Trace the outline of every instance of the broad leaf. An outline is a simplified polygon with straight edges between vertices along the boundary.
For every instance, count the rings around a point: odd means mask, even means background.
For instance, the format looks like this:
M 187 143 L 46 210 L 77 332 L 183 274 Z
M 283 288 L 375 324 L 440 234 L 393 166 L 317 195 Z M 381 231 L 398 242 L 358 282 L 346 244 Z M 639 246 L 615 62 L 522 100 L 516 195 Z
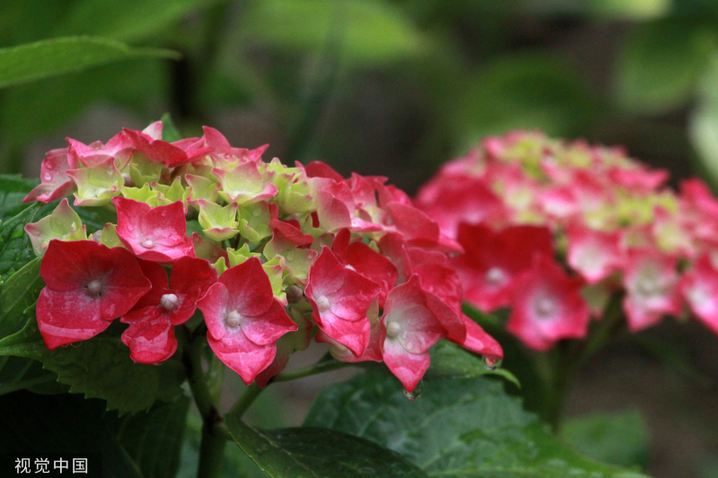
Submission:
M 561 426 L 561 435 L 565 442 L 570 443 L 578 449 L 591 457 L 604 462 L 627 466 L 637 465 L 642 466 L 646 465 L 650 454 L 649 437 L 645 421 L 639 411 L 635 410 L 625 412 L 611 413 L 596 413 L 586 416 L 566 420 Z
M 182 446 L 184 437 L 187 414 L 191 400 L 185 395 L 173 402 L 158 402 L 149 411 L 124 418 L 120 425 L 117 435 L 119 441 L 138 466 L 144 478 L 174 478 L 178 471 Z
M 0 285 L 0 338 L 16 333 L 26 324 L 27 318 L 25 311 L 35 303 L 44 284 L 39 274 L 40 270 L 41 258 L 35 258 Z
M 28 207 L 28 204 L 22 203 L 22 199 L 38 184 L 38 180 L 31 180 L 23 178 L 18 175 L 0 175 L 0 220 L 5 220 L 20 213 L 24 209 Z
M 24 226 L 33 220 L 38 209 L 38 206 L 33 205 L 23 210 L 15 216 L 4 221 L 0 221 L 0 283 L 5 281 L 12 275 L 36 257 L 35 256 L 29 237 L 25 233 Z
M 178 54 L 169 50 L 150 48 L 132 48 L 122 43 L 103 38 L 81 37 L 66 37 L 50 40 L 46 40 L 20 46 L 0 49 L 0 88 L 8 86 L 79 70 L 102 64 L 141 57 L 177 58 Z
M 686 103 L 694 93 L 699 80 L 717 43 L 714 29 L 689 18 L 674 18 L 638 25 L 625 43 L 619 57 L 616 76 L 616 96 L 621 105 L 629 110 L 644 113 L 660 113 L 680 106 Z
M 368 441 L 339 432 L 325 429 L 295 428 L 266 431 L 255 429 L 245 424 L 239 416 L 227 415 L 225 421 L 232 436 L 239 447 L 264 471 L 273 478 L 307 477 L 320 478 L 368 477 L 377 478 L 416 478 L 427 477 L 424 473 L 399 455 Z
M 400 384 L 386 374 L 365 374 L 346 383 L 326 388 L 313 404 L 304 426 L 321 426 L 362 437 L 400 453 L 434 477 L 463 476 L 469 478 L 506 478 L 520 476 L 540 478 L 562 478 L 569 476 L 600 478 L 623 478 L 644 476 L 611 466 L 600 464 L 582 456 L 551 435 L 547 426 L 540 422 L 536 416 L 523 410 L 518 399 L 505 395 L 501 383 L 480 377 L 474 379 L 438 381 L 425 384 L 422 397 L 413 401 L 407 400 Z
M 179 472 L 176 478 L 196 478 L 199 461 L 201 438 L 202 420 L 197 410 L 193 408 L 187 416 L 187 428 L 181 454 L 181 464 Z M 229 445 L 225 447 L 223 460 L 219 478 L 266 478 L 266 474 L 260 470 L 257 466 L 239 447 Z
M 36 359 L 42 362 L 44 367 L 58 374 L 58 382 L 71 386 L 70 391 L 74 393 L 82 393 L 88 398 L 101 398 L 107 400 L 107 409 L 117 409 L 122 413 L 133 413 L 148 409 L 158 400 L 172 401 L 182 393 L 180 386 L 184 378 L 181 366 L 177 360 L 171 359 L 159 366 L 134 363 L 130 358 L 128 349 L 121 341 L 117 332 L 120 327 L 112 327 L 97 337 L 65 347 L 61 347 L 50 352 L 45 346 L 37 326 L 37 321 L 32 317 L 22 330 L 0 341 L 0 356 L 16 356 Z
M 430 349 L 431 361 L 431 365 L 424 377 L 424 381 L 468 378 L 472 378 L 487 374 L 491 374 L 500 376 L 520 387 L 520 383 L 516 377 L 508 371 L 503 369 L 490 367 L 484 362 L 482 358 L 476 356 L 447 341 L 442 340 L 435 345 Z
M 151 117 L 154 113 L 151 106 L 152 100 L 163 95 L 168 85 L 169 71 L 163 63 L 151 58 L 143 58 L 128 62 L 98 66 L 80 73 L 69 73 L 65 75 L 15 86 L 2 100 L 0 111 L 0 124 L 8 141 L 21 145 L 58 128 L 78 116 L 92 103 L 100 101 L 132 109 L 140 117 Z M 142 122 L 130 123 L 116 125 L 116 132 L 124 126 L 134 129 L 142 129 L 147 125 Z M 53 147 L 59 148 L 67 145 L 62 142 Z M 95 138 L 106 142 L 109 137 Z M 42 115 L 34 114 L 34 111 L 43 111 Z M 39 174 L 39 162 L 43 158 L 39 157 L 37 170 Z
M 30 389 L 47 384 L 56 382 L 57 375 L 50 371 L 43 369 L 41 363 L 35 360 L 18 357 L 7 357 L 0 357 L 0 395 L 2 395 L 24 389 Z
M 13 412 L 0 414 L 0 450 L 8 454 L 54 453 L 58 452 L 80 454 L 101 454 L 102 460 L 101 476 L 105 478 L 142 478 L 132 462 L 115 438 L 112 431 L 116 414 L 105 413 L 104 403 L 96 400 L 85 400 L 80 397 L 66 394 L 49 396 L 44 396 L 26 392 L 18 392 L 0 397 L 0 409 Z M 99 461 L 90 461 L 89 466 L 99 465 Z
M 388 3 L 364 0 L 351 0 L 339 2 L 331 0 L 270 0 L 257 3 L 244 14 L 240 32 L 244 41 L 260 41 L 285 50 L 312 51 L 325 50 L 330 43 L 340 46 L 340 57 L 350 62 L 375 63 L 395 60 L 418 54 L 427 46 L 421 32 Z

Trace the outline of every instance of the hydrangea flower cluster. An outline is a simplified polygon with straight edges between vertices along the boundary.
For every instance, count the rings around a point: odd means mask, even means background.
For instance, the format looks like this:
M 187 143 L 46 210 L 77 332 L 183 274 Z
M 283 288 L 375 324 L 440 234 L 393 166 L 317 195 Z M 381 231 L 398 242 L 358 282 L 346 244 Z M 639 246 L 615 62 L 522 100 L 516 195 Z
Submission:
M 682 182 L 678 194 L 664 185 L 669 175 L 665 170 L 654 170 L 628 157 L 623 149 L 549 139 L 541 133 L 520 131 L 485 139 L 479 148 L 447 164 L 420 190 L 416 204 L 439 224 L 442 233 L 458 241 L 466 253 L 450 260 L 463 282 L 466 300 L 486 313 L 504 307 L 512 308 L 506 328 L 535 350 L 546 350 L 563 338 L 585 338 L 592 315 L 601 319 L 611 294 L 622 294 L 622 305 L 630 331 L 637 331 L 659 322 L 664 315 L 683 316 L 685 306 L 712 331 L 718 334 L 718 203 L 705 184 L 696 178 Z
M 305 349 L 311 340 L 330 343 L 333 357 L 345 362 L 383 361 L 409 391 L 413 391 L 429 366 L 429 348 L 444 337 L 474 352 L 497 360 L 503 353 L 498 343 L 461 312 L 462 286 L 447 254 L 461 250 L 457 243 L 441 233 L 439 225 L 414 206 L 408 196 L 379 177 L 352 176 L 347 180 L 321 161 L 289 168 L 275 158 L 269 164 L 261 159 L 266 146 L 251 150 L 232 147 L 219 131 L 205 126 L 203 137 L 170 142 L 162 140 L 162 122 L 156 122 L 143 131 L 124 130 L 107 142 L 87 145 L 68 138 L 68 148 L 50 151 L 42 164 L 41 183 L 24 200 L 48 202 L 63 198 L 52 214 L 26 227 L 36 253 L 43 256 L 40 273 L 46 284 L 37 303 L 38 327 L 49 349 L 92 338 L 106 329 L 116 318 L 128 325 L 121 336 L 136 363 L 159 363 L 173 356 L 178 346 L 174 328 L 188 322 L 199 308 L 206 324 L 207 341 L 215 354 L 247 384 L 256 381 L 261 387 L 284 368 L 292 352 Z M 104 207 L 116 212 L 117 220 L 98 231 L 88 231 L 66 197 L 74 194 L 74 207 Z

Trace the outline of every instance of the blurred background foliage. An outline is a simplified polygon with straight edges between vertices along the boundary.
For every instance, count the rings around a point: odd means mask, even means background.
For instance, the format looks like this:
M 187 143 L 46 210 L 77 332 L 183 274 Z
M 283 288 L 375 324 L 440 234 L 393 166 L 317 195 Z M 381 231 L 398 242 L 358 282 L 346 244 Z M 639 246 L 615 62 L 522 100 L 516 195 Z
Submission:
M 483 137 L 518 128 L 541 129 L 550 135 L 625 146 L 630 155 L 654 166 L 671 169 L 674 181 L 697 173 L 718 186 L 718 2 L 711 0 L 137 0 L 25 0 L 0 2 L 0 88 L 0 147 L 0 172 L 37 176 L 45 151 L 65 146 L 64 136 L 85 142 L 106 141 L 124 127 L 141 129 L 168 111 L 184 136 L 199 136 L 203 124 L 219 128 L 233 145 L 251 148 L 270 142 L 268 157 L 277 156 L 286 164 L 320 159 L 347 175 L 352 171 L 389 176 L 391 182 L 412 193 L 445 161 L 463 153 Z M 718 478 L 718 411 L 715 407 L 718 349 L 704 328 L 661 325 L 653 338 L 679 345 L 685 361 L 713 379 L 705 383 L 657 362 L 625 344 L 609 350 L 586 369 L 568 408 L 572 414 L 637 405 L 646 415 L 651 437 L 651 453 L 635 413 L 590 419 L 566 428 L 565 436 L 595 456 L 645 464 L 655 476 Z M 18 46 L 64 37 L 91 36 L 73 40 L 95 49 L 73 53 L 64 47 L 35 57 L 30 68 L 9 82 Z M 279 423 L 271 422 L 283 408 L 258 404 L 258 420 L 273 427 L 301 422 L 301 412 L 291 412 Z M 309 390 L 279 389 L 266 397 L 308 403 L 318 386 Z M 582 444 L 581 438 L 593 434 L 608 444 L 597 452 L 591 449 L 598 439 Z
M 142 128 L 168 110 L 186 135 L 200 135 L 203 123 L 220 128 L 234 144 L 250 147 L 271 143 L 270 153 L 288 163 L 321 158 L 347 175 L 350 171 L 388 175 L 395 184 L 412 191 L 444 161 L 465 151 L 481 137 L 517 128 L 541 129 L 552 135 L 626 146 L 631 155 L 660 167 L 670 167 L 678 178 L 689 175 L 696 166 L 710 177 L 718 177 L 718 2 L 707 0 L 340 0 L 74 0 L 28 0 L 0 4 L 0 48 L 65 36 L 89 35 L 123 42 L 131 46 L 170 49 L 183 55 L 180 60 L 139 57 L 6 88 L 0 91 L 0 170 L 36 175 L 44 150 L 61 146 L 63 136 L 74 134 L 82 141 L 106 140 L 123 126 Z

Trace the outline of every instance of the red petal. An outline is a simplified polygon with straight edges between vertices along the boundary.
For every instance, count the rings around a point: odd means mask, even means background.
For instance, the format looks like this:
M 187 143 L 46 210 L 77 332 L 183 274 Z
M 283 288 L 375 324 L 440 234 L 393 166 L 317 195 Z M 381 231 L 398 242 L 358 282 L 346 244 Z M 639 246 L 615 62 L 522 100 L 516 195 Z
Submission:
M 158 307 L 148 307 L 129 313 L 120 320 L 124 323 L 129 323 L 130 327 L 123 333 L 121 338 L 123 343 L 130 348 L 130 356 L 135 362 L 149 364 L 159 363 L 171 357 L 177 349 L 177 341 L 174 335 L 174 328 L 170 322 L 168 314 Z
M 246 338 L 244 334 L 239 331 L 233 334 L 228 334 L 220 341 L 216 339 L 209 333 L 207 337 L 209 345 L 220 360 L 239 375 L 245 384 L 249 385 L 259 373 L 268 367 L 274 359 L 276 352 L 276 345 L 272 344 L 263 346 L 257 345 Z
M 53 350 L 60 346 L 88 339 L 97 335 L 109 327 L 111 322 L 101 318 L 99 300 L 90 296 L 82 289 L 71 291 L 55 291 L 46 287 L 41 292 L 37 304 L 36 312 L 39 330 L 48 349 Z

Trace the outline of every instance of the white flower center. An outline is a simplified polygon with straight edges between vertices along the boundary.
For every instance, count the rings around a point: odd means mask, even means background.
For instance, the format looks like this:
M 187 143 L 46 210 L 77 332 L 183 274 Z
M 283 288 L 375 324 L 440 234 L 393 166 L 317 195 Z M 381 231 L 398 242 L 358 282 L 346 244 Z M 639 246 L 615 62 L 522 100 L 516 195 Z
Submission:
M 544 297 L 537 300 L 534 307 L 535 312 L 538 317 L 544 319 L 550 318 L 554 314 L 556 310 L 556 306 L 554 302 L 549 299 Z
M 329 309 L 330 305 L 328 298 L 324 296 L 321 296 L 316 299 L 316 303 L 319 310 L 319 312 L 323 312 Z
M 492 285 L 498 285 L 505 281 L 506 276 L 504 272 L 500 268 L 496 267 L 493 267 L 486 272 L 485 277 L 486 282 Z
M 168 311 L 172 311 L 177 307 L 179 300 L 178 296 L 170 293 L 168 294 L 164 294 L 161 298 L 160 303 L 162 307 Z
M 398 337 L 399 333 L 401 332 L 401 328 L 400 324 L 394 321 L 390 322 L 386 325 L 387 332 L 387 336 L 391 338 L 395 338 Z
M 141 243 L 142 247 L 146 248 L 147 249 L 152 249 L 154 246 L 155 245 L 153 241 L 149 239 L 147 239 Z
M 102 290 L 102 283 L 99 279 L 95 279 L 90 282 L 87 286 L 88 291 L 91 296 L 95 297 L 99 296 Z
M 241 322 L 241 316 L 237 311 L 233 310 L 227 314 L 226 321 L 227 326 L 233 328 L 240 326 Z

